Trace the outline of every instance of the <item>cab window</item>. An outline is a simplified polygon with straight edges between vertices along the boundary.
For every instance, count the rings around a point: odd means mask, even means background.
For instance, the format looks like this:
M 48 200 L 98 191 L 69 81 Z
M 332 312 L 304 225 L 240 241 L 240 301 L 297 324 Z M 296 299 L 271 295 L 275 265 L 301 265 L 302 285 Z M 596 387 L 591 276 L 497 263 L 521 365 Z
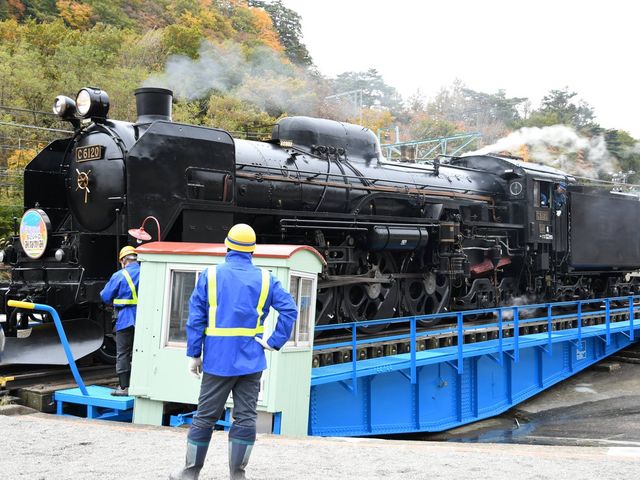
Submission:
M 552 191 L 552 183 L 546 182 L 534 181 L 534 206 L 542 208 L 548 208 L 550 207 Z

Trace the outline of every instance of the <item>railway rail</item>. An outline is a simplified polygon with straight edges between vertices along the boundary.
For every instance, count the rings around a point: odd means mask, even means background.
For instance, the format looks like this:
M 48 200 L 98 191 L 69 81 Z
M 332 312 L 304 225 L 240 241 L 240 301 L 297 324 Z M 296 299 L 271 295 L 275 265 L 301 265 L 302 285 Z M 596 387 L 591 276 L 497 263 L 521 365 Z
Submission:
M 41 412 L 50 413 L 55 412 L 54 392 L 76 384 L 68 366 L 30 365 L 17 365 L 0 368 L 0 403 L 3 398 L 8 399 L 10 404 L 16 402 Z M 116 379 L 113 365 L 93 365 L 79 368 L 82 377 L 93 384 L 104 385 L 115 384 Z
M 315 326 L 317 337 L 311 366 L 319 367 L 401 354 L 410 353 L 414 344 L 416 352 L 459 345 L 459 341 L 468 344 L 531 334 L 584 328 L 594 325 L 610 324 L 635 318 L 640 309 L 640 296 L 603 299 L 512 307 L 502 307 L 474 311 L 446 312 L 430 316 L 397 318 L 364 322 L 364 328 L 382 325 L 388 327 L 382 332 L 361 334 L 362 322 Z M 33 389 L 52 389 L 63 384 L 73 382 L 72 376 L 67 366 L 54 367 L 41 365 L 37 366 L 17 366 L 0 368 L 0 396 Z M 114 378 L 113 365 L 94 365 L 80 368 L 82 376 L 95 383 L 105 383 Z M 323 338 L 327 331 L 332 331 L 332 337 Z
M 411 352 L 412 339 L 408 333 L 412 319 L 416 324 L 415 331 L 415 343 L 417 351 L 421 351 L 458 345 L 458 337 L 466 344 L 498 339 L 501 335 L 505 338 L 514 336 L 516 327 L 518 335 L 522 335 L 579 328 L 606 323 L 627 320 L 630 315 L 630 310 L 640 306 L 637 298 L 620 297 L 616 299 L 598 299 L 589 301 L 557 303 L 553 306 L 575 307 L 574 311 L 567 311 L 560 315 L 551 316 L 551 304 L 542 304 L 515 308 L 511 314 L 517 316 L 522 313 L 520 309 L 528 309 L 527 318 L 519 317 L 517 321 L 504 318 L 504 307 L 488 314 L 483 310 L 484 317 L 464 321 L 464 331 L 463 335 L 461 317 L 467 315 L 476 315 L 471 312 L 451 312 L 428 316 L 431 322 L 444 317 L 459 316 L 458 322 L 424 326 L 420 326 L 420 317 L 409 317 L 394 319 L 394 325 L 383 332 L 374 335 L 368 334 L 366 339 L 359 338 L 356 332 L 359 327 L 357 323 L 343 324 L 346 333 L 326 339 L 321 337 L 315 340 L 312 368 L 353 361 L 353 352 L 356 352 L 356 361 Z M 339 325 L 316 326 L 316 332 L 339 329 Z M 582 308 L 585 302 L 592 309 L 583 312 Z M 625 300 L 632 303 L 622 306 Z M 368 326 L 376 322 L 367 322 Z

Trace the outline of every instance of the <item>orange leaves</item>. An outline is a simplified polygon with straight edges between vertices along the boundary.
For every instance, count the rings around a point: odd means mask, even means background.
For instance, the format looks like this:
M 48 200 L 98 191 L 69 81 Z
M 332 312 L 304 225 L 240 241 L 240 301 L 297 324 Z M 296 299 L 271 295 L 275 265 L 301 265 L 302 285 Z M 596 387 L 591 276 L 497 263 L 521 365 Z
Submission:
M 257 37 L 263 44 L 277 52 L 282 53 L 284 49 L 281 43 L 278 35 L 274 28 L 272 20 L 269 14 L 265 10 L 258 8 L 250 8 Z
M 26 8 L 22 1 L 18 0 L 7 0 L 8 5 L 10 14 L 13 18 L 17 19 L 21 19 L 25 12 Z
M 93 12 L 91 6 L 70 0 L 57 0 L 56 5 L 60 13 L 60 17 L 64 20 L 66 24 L 73 28 L 85 30 L 91 27 L 93 23 L 92 18 L 92 14 Z
M 363 108 L 361 117 L 350 118 L 349 121 L 367 127 L 375 133 L 392 125 L 395 119 L 389 110 L 383 109 Z
M 5 42 L 9 44 L 17 41 L 18 37 L 18 23 L 15 19 L 11 19 L 0 23 L 0 41 Z

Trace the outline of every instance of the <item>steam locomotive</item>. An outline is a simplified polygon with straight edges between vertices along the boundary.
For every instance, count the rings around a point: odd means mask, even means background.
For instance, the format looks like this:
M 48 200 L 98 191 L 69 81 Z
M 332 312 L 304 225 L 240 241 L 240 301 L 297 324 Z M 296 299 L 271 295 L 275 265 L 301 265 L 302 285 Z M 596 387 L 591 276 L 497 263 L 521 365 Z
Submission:
M 24 213 L 18 234 L 0 251 L 0 259 L 11 267 L 11 280 L 0 287 L 0 306 L 8 319 L 3 325 L 8 342 L 35 320 L 29 314 L 6 307 L 8 299 L 33 301 L 53 305 L 69 325 L 76 324 L 76 340 L 95 350 L 98 337 L 104 358 L 112 358 L 111 315 L 100 302 L 99 292 L 116 268 L 116 251 L 134 240 L 126 233 L 151 215 L 160 221 L 162 241 L 222 242 L 228 229 L 237 222 L 252 224 L 261 243 L 309 244 L 322 253 L 328 263 L 318 282 L 317 324 L 322 324 L 480 308 L 509 303 L 519 296 L 548 301 L 638 293 L 638 283 L 625 275 L 640 267 L 640 239 L 635 230 L 640 218 L 639 198 L 578 183 L 564 172 L 506 155 L 477 155 L 437 159 L 429 165 L 386 161 L 375 135 L 364 127 L 335 121 L 304 117 L 282 118 L 273 128 L 270 139 L 263 141 L 240 140 L 220 129 L 174 123 L 171 118 L 172 92 L 161 88 L 136 89 L 137 120 L 133 123 L 108 119 L 109 96 L 98 88 L 83 88 L 75 99 L 57 96 L 53 110 L 75 127 L 73 136 L 52 142 L 29 163 L 24 172 Z M 567 197 L 558 202 L 556 184 L 568 183 Z

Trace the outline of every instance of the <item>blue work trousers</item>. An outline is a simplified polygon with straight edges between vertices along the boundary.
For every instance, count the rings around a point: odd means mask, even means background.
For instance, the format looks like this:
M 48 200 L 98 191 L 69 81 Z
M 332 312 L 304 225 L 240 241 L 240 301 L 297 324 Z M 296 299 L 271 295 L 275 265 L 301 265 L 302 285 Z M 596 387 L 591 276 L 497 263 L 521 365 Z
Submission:
M 211 429 L 223 414 L 225 404 L 231 392 L 233 393 L 233 420 L 235 425 L 256 430 L 257 404 L 262 371 L 251 374 L 239 376 L 219 376 L 203 373 L 197 412 L 194 417 L 192 424 L 200 428 Z

